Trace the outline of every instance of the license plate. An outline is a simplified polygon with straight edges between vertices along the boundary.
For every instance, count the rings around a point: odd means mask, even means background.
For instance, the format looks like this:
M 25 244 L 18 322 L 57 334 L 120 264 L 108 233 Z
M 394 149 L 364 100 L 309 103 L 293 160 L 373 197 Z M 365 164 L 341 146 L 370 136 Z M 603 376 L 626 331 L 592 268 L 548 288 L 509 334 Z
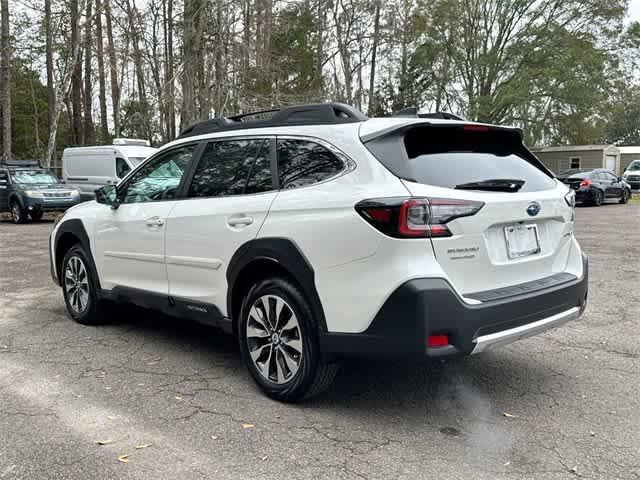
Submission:
M 537 226 L 538 225 L 533 224 L 529 225 L 520 225 L 508 226 L 504 228 L 508 255 L 511 259 L 523 257 L 539 253 L 541 251 L 539 243 L 539 238 Z

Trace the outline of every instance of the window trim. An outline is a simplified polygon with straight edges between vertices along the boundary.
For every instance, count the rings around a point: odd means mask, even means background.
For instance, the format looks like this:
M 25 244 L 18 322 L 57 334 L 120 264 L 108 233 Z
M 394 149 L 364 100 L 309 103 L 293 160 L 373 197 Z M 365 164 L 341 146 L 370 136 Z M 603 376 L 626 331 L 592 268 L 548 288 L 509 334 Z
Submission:
M 200 144 L 199 153 L 197 160 L 193 165 L 188 180 L 185 184 L 183 194 L 179 199 L 184 200 L 212 199 L 221 198 L 234 198 L 259 195 L 263 195 L 273 193 L 277 193 L 279 190 L 277 183 L 277 172 L 274 183 L 274 165 L 276 161 L 277 155 L 275 148 L 276 146 L 276 135 L 243 135 L 237 136 L 217 137 L 199 140 Z M 189 192 L 194 177 L 208 143 L 212 143 L 226 141 L 233 141 L 236 140 L 269 140 L 269 152 L 268 156 L 272 180 L 272 189 L 264 192 L 246 193 L 234 195 L 202 196 L 189 196 Z
M 142 204 L 166 202 L 180 200 L 184 198 L 185 190 L 185 182 L 193 173 L 193 166 L 199 159 L 205 145 L 200 141 L 192 141 L 190 142 L 185 142 L 157 152 L 148 158 L 133 169 L 120 181 L 116 187 L 116 198 L 121 199 L 123 191 L 126 189 L 132 180 L 134 174 L 161 156 L 178 149 L 181 149 L 193 145 L 195 148 L 191 158 L 183 174 L 177 189 L 175 197 L 171 199 L 165 199 L 140 202 L 135 202 L 135 204 Z M 132 203 L 121 203 L 120 206 L 134 204 Z
M 581 169 L 582 167 L 582 161 L 581 157 L 577 156 L 571 156 L 573 157 L 569 157 L 569 170 L 576 169 Z M 578 167 L 573 167 L 572 164 L 573 160 L 578 160 Z
M 279 159 L 276 141 L 276 167 L 275 171 L 277 179 L 278 192 L 302 189 L 317 186 L 329 182 L 354 171 L 357 165 L 352 159 L 341 150 L 330 143 L 322 139 L 316 137 L 303 135 L 276 135 L 276 140 L 284 139 L 291 140 L 302 140 L 315 143 L 325 148 L 335 155 L 343 164 L 342 170 L 332 176 L 321 181 L 310 184 L 283 190 L 279 180 L 279 172 L 278 168 L 279 164 Z

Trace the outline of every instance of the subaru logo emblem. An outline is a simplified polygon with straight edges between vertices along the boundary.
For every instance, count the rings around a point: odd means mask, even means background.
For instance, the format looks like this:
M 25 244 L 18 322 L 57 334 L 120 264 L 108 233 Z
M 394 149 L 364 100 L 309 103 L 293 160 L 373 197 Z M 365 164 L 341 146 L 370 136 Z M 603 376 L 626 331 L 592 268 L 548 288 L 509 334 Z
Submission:
M 538 215 L 541 209 L 541 205 L 537 202 L 533 202 L 527 207 L 526 211 L 528 215 L 533 217 L 534 216 Z

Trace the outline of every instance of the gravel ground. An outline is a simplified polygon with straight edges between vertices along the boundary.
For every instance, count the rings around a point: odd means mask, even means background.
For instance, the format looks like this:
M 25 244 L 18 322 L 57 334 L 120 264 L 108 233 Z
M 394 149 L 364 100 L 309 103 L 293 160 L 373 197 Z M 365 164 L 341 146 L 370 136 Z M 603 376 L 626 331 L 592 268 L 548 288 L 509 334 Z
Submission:
M 0 220 L 0 479 L 181 478 L 187 479 L 272 478 L 388 479 L 392 478 L 475 479 L 640 479 L 640 260 L 640 203 L 577 209 L 577 234 L 591 260 L 590 304 L 583 318 L 560 329 L 512 345 L 499 351 L 454 361 L 416 366 L 400 362 L 348 362 L 329 393 L 302 405 L 279 404 L 264 397 L 254 385 L 240 360 L 234 339 L 208 328 L 129 308 L 107 325 L 90 328 L 73 323 L 66 315 L 61 293 L 50 279 L 46 244 L 52 222 L 16 226 Z

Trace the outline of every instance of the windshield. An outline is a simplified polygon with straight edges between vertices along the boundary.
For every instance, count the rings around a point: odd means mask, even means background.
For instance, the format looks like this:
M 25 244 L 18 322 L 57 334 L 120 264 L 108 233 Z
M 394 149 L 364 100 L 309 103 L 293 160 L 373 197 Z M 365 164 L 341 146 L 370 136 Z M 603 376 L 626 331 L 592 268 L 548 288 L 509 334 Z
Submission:
M 634 161 L 628 166 L 627 170 L 630 171 L 640 171 L 640 161 Z
M 44 171 L 39 171 L 35 170 L 31 171 L 23 170 L 12 172 L 11 177 L 12 181 L 19 184 L 53 184 L 58 183 L 58 178 L 48 172 Z

